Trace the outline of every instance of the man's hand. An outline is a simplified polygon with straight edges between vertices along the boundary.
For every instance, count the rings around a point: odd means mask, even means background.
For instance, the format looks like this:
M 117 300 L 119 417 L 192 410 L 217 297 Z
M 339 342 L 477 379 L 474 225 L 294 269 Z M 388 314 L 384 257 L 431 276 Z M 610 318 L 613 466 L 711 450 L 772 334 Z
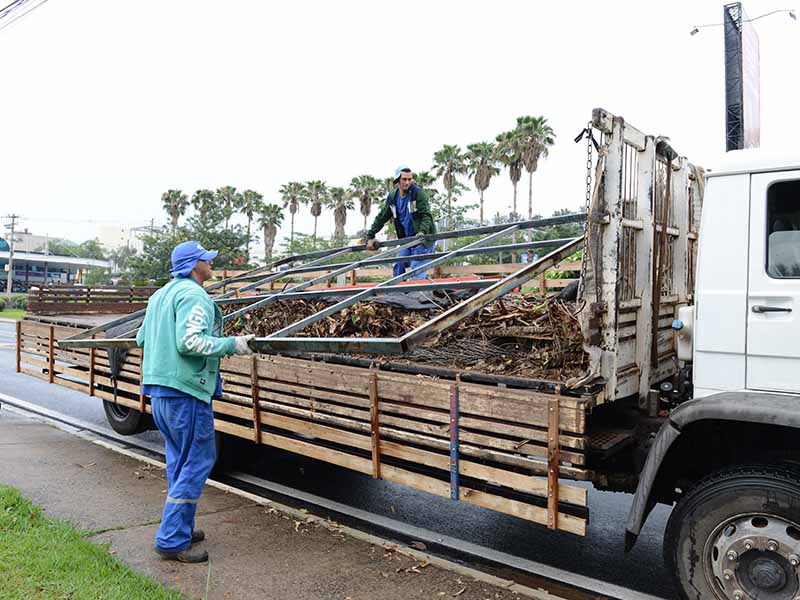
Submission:
M 369 251 L 376 251 L 377 249 L 377 239 L 373 238 L 366 241 L 366 249 Z
M 235 337 L 236 342 L 235 355 L 251 355 L 255 353 L 248 344 L 249 341 L 255 338 L 255 335 L 251 334 L 249 335 L 239 336 Z

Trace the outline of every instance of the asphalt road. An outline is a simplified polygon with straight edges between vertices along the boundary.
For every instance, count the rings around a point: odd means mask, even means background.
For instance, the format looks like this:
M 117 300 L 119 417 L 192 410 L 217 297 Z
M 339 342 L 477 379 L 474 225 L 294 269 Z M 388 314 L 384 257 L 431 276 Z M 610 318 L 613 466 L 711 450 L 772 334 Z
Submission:
M 660 505 L 653 511 L 634 550 L 627 556 L 623 550 L 624 526 L 631 500 L 630 495 L 591 491 L 589 532 L 586 538 L 558 532 L 554 533 L 528 522 L 480 508 L 429 495 L 323 463 L 277 450 L 265 448 L 259 450 L 248 470 L 259 477 L 447 535 L 455 537 L 527 559 L 664 598 L 672 598 L 674 594 L 661 554 L 661 538 L 670 510 Z M 101 400 L 15 372 L 14 327 L 12 323 L 0 322 L 0 392 L 80 419 L 108 429 Z M 149 444 L 162 447 L 161 435 L 153 430 L 136 437 Z

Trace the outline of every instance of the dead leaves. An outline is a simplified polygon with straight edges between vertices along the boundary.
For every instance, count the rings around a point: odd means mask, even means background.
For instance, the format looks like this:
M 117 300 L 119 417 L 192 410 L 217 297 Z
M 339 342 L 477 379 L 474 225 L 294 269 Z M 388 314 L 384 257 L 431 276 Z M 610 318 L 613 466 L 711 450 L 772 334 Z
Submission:
M 446 330 L 442 334 L 394 361 L 473 371 L 483 373 L 560 381 L 564 381 L 585 375 L 588 359 L 583 349 L 583 339 L 573 303 L 527 295 L 515 294 L 506 296 Z M 294 335 L 301 337 L 347 337 L 397 338 L 417 327 L 439 314 L 440 310 L 408 310 L 384 304 L 361 302 L 320 320 Z M 330 305 L 318 300 L 289 300 L 278 302 L 246 314 L 225 326 L 225 335 L 254 334 L 263 338 Z M 231 312 L 237 306 L 229 306 L 224 311 Z M 389 360 L 384 357 L 372 357 L 378 360 Z

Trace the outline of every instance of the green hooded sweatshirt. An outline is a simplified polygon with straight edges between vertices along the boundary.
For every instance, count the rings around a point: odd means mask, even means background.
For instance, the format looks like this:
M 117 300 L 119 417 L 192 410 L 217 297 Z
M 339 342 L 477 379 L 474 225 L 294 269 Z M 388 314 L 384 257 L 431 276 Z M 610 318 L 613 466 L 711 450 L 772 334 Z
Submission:
M 235 337 L 220 337 L 222 326 L 222 313 L 202 287 L 190 278 L 175 278 L 159 290 L 149 299 L 144 320 L 136 338 L 138 346 L 144 348 L 142 375 L 142 384 L 165 386 L 179 390 L 209 403 L 216 387 L 219 370 L 220 357 L 234 354 L 236 346 Z

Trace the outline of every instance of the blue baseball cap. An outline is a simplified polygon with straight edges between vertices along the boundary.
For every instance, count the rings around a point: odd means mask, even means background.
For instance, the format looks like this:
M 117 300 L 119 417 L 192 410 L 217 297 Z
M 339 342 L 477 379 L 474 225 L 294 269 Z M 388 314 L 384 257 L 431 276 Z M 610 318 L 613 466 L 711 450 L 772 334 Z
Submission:
M 197 241 L 187 241 L 179 244 L 175 247 L 171 255 L 172 268 L 171 273 L 174 277 L 187 277 L 192 272 L 198 260 L 210 261 L 217 257 L 219 251 L 208 251 Z
M 400 177 L 402 172 L 411 172 L 411 170 L 408 166 L 402 165 L 398 167 L 397 167 L 394 172 L 394 181 L 397 181 Z

